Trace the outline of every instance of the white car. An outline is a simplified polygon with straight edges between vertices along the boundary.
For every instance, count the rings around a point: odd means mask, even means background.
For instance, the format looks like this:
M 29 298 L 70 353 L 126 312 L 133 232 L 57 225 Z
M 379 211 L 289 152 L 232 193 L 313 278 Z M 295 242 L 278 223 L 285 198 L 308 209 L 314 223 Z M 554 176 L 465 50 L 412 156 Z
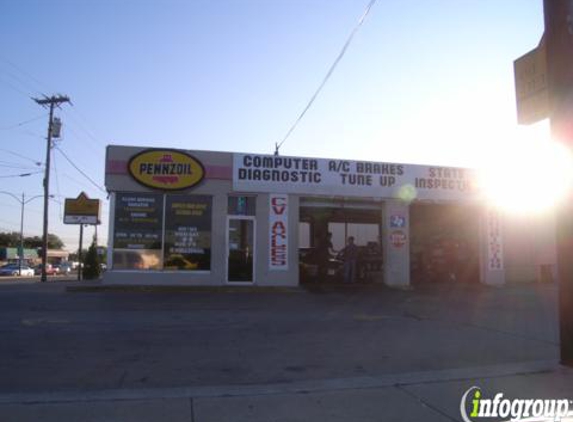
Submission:
M 0 276 L 16 276 L 20 275 L 20 268 L 18 264 L 8 264 L 0 267 Z M 21 270 L 21 276 L 34 276 L 34 270 L 26 265 L 22 265 Z

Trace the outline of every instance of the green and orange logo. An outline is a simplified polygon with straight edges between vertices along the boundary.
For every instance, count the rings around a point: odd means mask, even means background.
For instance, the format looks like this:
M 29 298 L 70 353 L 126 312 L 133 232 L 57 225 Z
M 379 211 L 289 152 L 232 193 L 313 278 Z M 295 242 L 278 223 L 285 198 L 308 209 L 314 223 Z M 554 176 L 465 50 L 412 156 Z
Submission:
M 145 186 L 157 189 L 166 190 L 180 190 L 192 187 L 200 183 L 206 174 L 202 163 L 192 156 L 184 152 L 176 150 L 162 150 L 154 149 L 143 151 L 132 157 L 129 162 L 128 167 L 129 172 L 134 179 L 139 183 Z

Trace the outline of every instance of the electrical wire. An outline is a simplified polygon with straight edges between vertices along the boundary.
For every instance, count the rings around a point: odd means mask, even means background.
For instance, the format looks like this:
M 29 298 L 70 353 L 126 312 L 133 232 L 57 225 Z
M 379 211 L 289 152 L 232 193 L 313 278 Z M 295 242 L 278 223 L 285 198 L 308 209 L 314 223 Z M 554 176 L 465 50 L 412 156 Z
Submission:
M 21 122 L 19 123 L 3 127 L 0 127 L 0 130 L 9 130 L 20 127 L 24 125 L 38 120 L 47 116 L 47 113 L 44 113 L 40 115 Z
M 84 182 L 82 182 L 66 173 L 62 172 L 61 175 L 67 179 L 73 182 L 84 189 L 87 187 L 86 183 Z
M 105 157 L 105 152 L 102 153 L 102 151 L 96 148 L 88 142 L 85 142 L 83 145 L 89 148 L 89 149 L 103 158 Z M 66 125 L 67 129 L 79 139 L 83 138 L 72 126 L 68 125 Z M 66 115 L 70 116 L 69 114 Z
M 32 86 L 18 75 L 9 70 L 5 69 L 0 69 L 0 71 L 4 73 L 5 77 L 6 75 L 11 78 L 12 78 L 12 80 L 16 82 L 28 92 L 33 92 L 35 96 L 36 95 L 42 96 L 43 94 Z
M 316 90 L 306 106 L 290 128 L 280 143 L 275 143 L 275 155 L 278 155 L 280 148 L 289 137 L 312 105 L 319 94 L 331 76 L 340 61 L 344 55 L 351 42 L 355 35 L 362 25 L 365 19 L 369 13 L 376 0 L 371 0 L 368 4 L 365 10 L 347 39 L 340 52 L 329 69 L 326 75 L 323 79 L 317 90 Z
M 42 162 L 39 161 L 23 155 L 19 153 L 7 149 L 1 148 L 0 147 L 0 151 L 5 152 L 7 153 L 15 156 L 32 162 L 38 166 L 42 165 Z
M 18 71 L 27 77 L 27 78 L 35 83 L 37 88 L 41 88 L 42 91 L 45 86 L 45 85 L 36 78 L 33 76 L 28 72 L 13 62 L 2 56 L 0 56 L 0 60 L 4 61 L 6 63 L 16 70 Z M 43 92 L 34 89 L 33 90 L 39 92 L 41 97 L 42 96 L 44 95 Z
M 72 102 L 72 107 L 68 110 L 73 110 L 75 114 L 79 117 L 77 119 L 71 112 L 70 114 L 67 110 L 63 112 L 72 119 L 82 131 L 88 135 L 88 137 L 105 148 L 107 145 L 95 136 L 92 131 L 87 129 L 87 120 L 79 110 L 78 110 L 76 105 Z M 85 125 L 80 122 L 80 118 L 84 121 Z
M 28 170 L 37 169 L 33 167 L 20 165 L 16 163 L 12 163 L 8 162 L 0 161 L 0 167 L 13 169 Z
M 23 177 L 30 176 L 36 174 L 42 173 L 44 171 L 39 171 L 35 172 L 32 172 L 20 174 L 12 175 L 0 175 L 0 178 L 10 178 Z
M 15 91 L 29 99 L 32 98 L 32 94 L 31 96 L 30 94 L 25 92 L 11 83 L 9 82 L 5 79 L 0 78 L 0 82 L 1 82 L 8 86 Z
M 71 165 L 88 180 L 98 189 L 104 193 L 108 193 L 106 191 L 78 167 L 69 158 L 60 147 L 56 145 L 54 148 L 58 150 L 68 162 Z
M 58 197 L 61 197 L 59 179 L 57 168 L 56 155 L 54 149 L 50 150 L 52 151 L 53 170 L 56 182 L 56 188 Z M 59 205 L 59 215 L 61 220 L 63 220 L 63 216 L 62 205 L 61 201 L 57 201 Z

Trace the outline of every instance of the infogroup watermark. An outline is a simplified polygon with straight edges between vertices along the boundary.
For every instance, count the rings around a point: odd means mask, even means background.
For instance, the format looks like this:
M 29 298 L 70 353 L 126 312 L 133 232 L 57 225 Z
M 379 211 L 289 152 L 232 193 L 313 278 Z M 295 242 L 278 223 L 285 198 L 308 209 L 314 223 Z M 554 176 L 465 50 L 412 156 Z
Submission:
M 573 401 L 569 399 L 512 399 L 504 397 L 504 393 L 498 392 L 489 398 L 485 397 L 480 387 L 473 386 L 463 394 L 460 405 L 460 410 L 462 418 L 465 422 L 478 422 L 482 418 L 500 418 L 505 421 L 522 422 L 573 422 Z

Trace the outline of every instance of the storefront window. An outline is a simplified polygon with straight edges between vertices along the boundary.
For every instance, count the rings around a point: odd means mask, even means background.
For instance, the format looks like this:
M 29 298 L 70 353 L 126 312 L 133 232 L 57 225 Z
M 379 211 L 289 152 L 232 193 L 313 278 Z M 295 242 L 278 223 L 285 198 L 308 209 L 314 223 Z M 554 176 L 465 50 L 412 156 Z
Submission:
M 228 196 L 228 215 L 234 215 L 255 216 L 255 210 L 256 198 L 251 196 Z
M 161 268 L 162 215 L 163 211 L 163 195 L 159 194 L 127 193 L 122 193 L 116 195 L 115 214 L 114 249 L 113 254 L 113 269 L 120 269 L 155 270 Z
M 207 196 L 187 195 L 166 195 L 164 266 L 164 270 L 203 271 L 210 271 L 211 245 L 211 197 Z

